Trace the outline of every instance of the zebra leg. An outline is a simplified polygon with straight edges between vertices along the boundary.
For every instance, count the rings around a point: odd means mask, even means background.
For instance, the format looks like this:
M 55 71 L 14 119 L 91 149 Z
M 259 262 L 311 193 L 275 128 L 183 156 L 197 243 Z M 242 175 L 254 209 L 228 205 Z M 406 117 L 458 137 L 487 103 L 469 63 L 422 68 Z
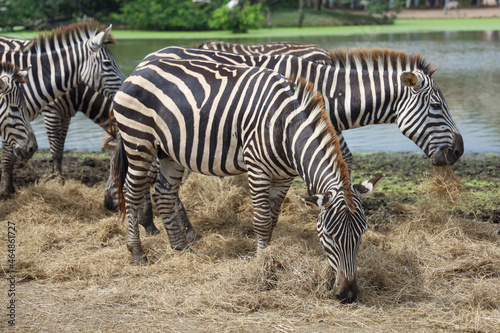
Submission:
M 180 224 L 181 229 L 184 233 L 186 238 L 187 243 L 191 243 L 199 239 L 199 237 L 193 227 L 187 216 L 184 205 L 183 204 L 179 198 L 178 197 L 176 202 L 175 209 L 175 213 L 178 218 L 178 220 Z
M 147 234 L 150 235 L 158 234 L 160 232 L 155 226 L 153 221 L 154 217 L 152 204 L 150 186 L 148 185 L 145 190 L 144 195 L 144 200 L 138 212 L 138 223 L 143 226 Z
M 159 231 L 154 224 L 153 219 L 154 219 L 150 188 L 155 184 L 159 170 L 158 159 L 155 159 L 148 173 L 146 188 L 144 194 L 144 200 L 142 204 L 138 213 L 138 218 L 139 224 L 145 228 L 147 234 L 152 235 L 159 233 Z
M 272 227 L 273 230 L 277 223 L 283 201 L 292 183 L 293 178 L 290 179 L 285 179 L 277 181 L 273 181 L 270 188 L 269 195 L 270 209 L 271 211 Z
M 144 198 L 144 193 L 148 169 L 153 160 L 148 160 L 145 155 L 139 165 L 132 165 L 131 161 L 135 161 L 131 158 L 128 158 L 129 164 L 124 188 L 125 190 L 126 214 L 128 219 L 128 229 L 127 248 L 131 253 L 132 256 L 130 262 L 132 264 L 142 264 L 147 262 L 146 256 L 142 248 L 139 231 L 137 215 Z
M 0 198 L 6 198 L 15 193 L 15 189 L 13 183 L 13 172 L 16 159 L 12 150 L 12 147 L 4 141 L 2 141 L 2 154 L 1 159 L 2 173 L 0 183 Z
M 184 168 L 168 157 L 160 159 L 160 167 L 161 171 L 158 175 L 154 192 L 153 197 L 156 203 L 158 211 L 163 222 L 172 248 L 176 250 L 182 250 L 188 248 L 188 244 L 186 238 L 179 225 L 178 218 L 178 214 L 175 213 L 176 202 L 180 201 L 178 197 L 178 191 L 182 182 Z
M 44 118 L 44 122 L 50 146 L 50 148 L 52 159 L 52 172 L 56 172 L 62 175 L 62 161 L 64 146 L 64 140 L 62 139 L 62 135 L 63 121 L 61 115 L 58 111 L 48 106 L 42 112 Z
M 254 170 L 248 169 L 248 178 L 253 208 L 253 229 L 258 238 L 257 254 L 259 253 L 267 247 L 271 239 L 273 228 L 273 221 L 271 211 L 270 191 L 271 185 L 271 180 L 269 176 L 260 170 Z

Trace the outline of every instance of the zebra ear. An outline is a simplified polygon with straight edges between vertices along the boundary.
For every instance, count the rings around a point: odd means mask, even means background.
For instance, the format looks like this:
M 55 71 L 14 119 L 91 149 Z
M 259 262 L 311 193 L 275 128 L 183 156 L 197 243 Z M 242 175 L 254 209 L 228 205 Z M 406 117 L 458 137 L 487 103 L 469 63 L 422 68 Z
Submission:
M 363 181 L 362 183 L 355 185 L 353 185 L 354 190 L 359 194 L 360 198 L 363 198 L 372 194 L 375 187 L 382 178 L 385 177 L 385 173 L 371 179 Z
M 315 207 L 320 208 L 324 207 L 330 200 L 331 193 L 326 193 L 324 194 L 317 194 L 309 197 L 303 198 L 302 199 L 303 202 L 307 205 L 311 207 Z
M 110 35 L 112 25 L 111 25 L 104 31 L 99 33 L 91 39 L 91 48 L 94 50 L 98 49 L 100 47 L 104 44 L 105 44 L 108 39 Z
M 411 72 L 403 72 L 400 77 L 403 84 L 404 85 L 409 87 L 418 89 L 421 85 L 421 81 L 415 73 Z
M 19 75 L 21 75 L 23 79 L 25 79 L 32 67 L 30 64 L 27 68 L 22 69 L 19 71 Z
M 7 84 L 4 80 L 0 79 L 0 92 L 4 92 L 7 88 Z

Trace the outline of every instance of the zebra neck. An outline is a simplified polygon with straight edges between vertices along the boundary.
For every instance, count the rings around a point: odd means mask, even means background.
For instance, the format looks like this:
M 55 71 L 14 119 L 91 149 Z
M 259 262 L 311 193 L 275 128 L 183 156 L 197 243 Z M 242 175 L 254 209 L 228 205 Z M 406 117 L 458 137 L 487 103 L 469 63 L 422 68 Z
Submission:
M 338 130 L 343 130 L 356 128 L 368 125 L 376 124 L 395 123 L 397 114 L 396 115 L 397 106 L 403 95 L 404 87 L 400 84 L 399 77 L 400 73 L 396 71 L 391 71 L 381 72 L 377 71 L 357 70 L 349 68 L 337 68 L 331 67 L 325 76 L 324 85 L 319 89 L 325 97 L 325 107 L 330 116 L 333 126 Z
M 334 133 L 330 133 L 319 126 L 311 126 L 302 129 L 298 123 L 296 126 L 289 126 L 287 132 L 288 134 L 285 143 L 288 149 L 289 159 L 297 173 L 305 182 L 310 194 L 324 193 L 329 190 L 339 188 L 342 178 L 342 172 L 348 172 L 347 164 L 342 160 L 340 148 L 337 137 Z
M 80 60 L 73 57 L 68 50 L 62 49 L 50 52 L 28 52 L 23 62 L 28 66 L 32 66 L 27 78 L 27 83 L 23 86 L 28 109 L 32 111 L 36 110 L 38 111 L 54 100 L 60 97 L 70 90 L 77 86 L 80 79 L 78 73 Z

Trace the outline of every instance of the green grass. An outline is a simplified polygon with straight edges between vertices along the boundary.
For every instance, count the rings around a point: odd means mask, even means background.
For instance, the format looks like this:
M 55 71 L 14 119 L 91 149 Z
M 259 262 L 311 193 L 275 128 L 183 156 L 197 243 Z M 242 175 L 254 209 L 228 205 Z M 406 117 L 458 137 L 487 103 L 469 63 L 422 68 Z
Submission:
M 383 24 L 383 19 L 370 16 L 360 12 L 355 14 L 353 13 L 336 10 L 335 11 L 325 10 L 319 12 L 314 9 L 306 9 L 303 23 L 303 27 L 323 27 L 342 26 L 365 25 Z M 298 11 L 293 9 L 283 9 L 272 13 L 272 23 L 274 28 L 296 28 L 298 23 Z M 262 22 L 262 27 L 266 26 L 266 22 Z
M 186 39 L 209 40 L 229 40 L 233 38 L 245 39 L 246 38 L 281 38 L 285 39 L 293 37 L 322 36 L 341 36 L 362 35 L 396 33 L 421 32 L 456 31 L 471 31 L 500 30 L 500 18 L 482 18 L 480 19 L 397 19 L 393 25 L 369 25 L 347 26 L 314 27 L 294 28 L 281 28 L 250 30 L 247 34 L 234 34 L 229 31 L 174 32 L 141 31 L 127 30 L 113 30 L 113 36 L 118 40 L 149 39 Z M 3 33 L 2 35 L 19 38 L 30 39 L 38 35 L 40 32 L 28 31 L 23 32 Z

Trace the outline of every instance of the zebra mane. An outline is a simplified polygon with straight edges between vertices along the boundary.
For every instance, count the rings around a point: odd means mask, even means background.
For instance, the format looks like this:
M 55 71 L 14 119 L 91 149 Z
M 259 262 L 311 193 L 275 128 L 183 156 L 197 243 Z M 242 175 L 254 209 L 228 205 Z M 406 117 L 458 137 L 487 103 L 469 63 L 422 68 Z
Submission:
M 390 63 L 393 68 L 400 66 L 404 69 L 408 67 L 412 69 L 417 69 L 421 70 L 426 74 L 430 76 L 438 69 L 428 61 L 418 53 L 409 54 L 403 51 L 399 50 L 376 48 L 370 49 L 356 48 L 354 49 L 334 49 L 330 51 L 330 56 L 333 63 L 345 67 L 347 63 L 353 63 L 356 61 L 360 61 L 364 69 L 371 67 L 378 68 L 380 61 L 382 64 L 383 68 L 387 68 Z
M 343 186 L 344 196 L 349 209 L 353 212 L 355 207 L 349 173 L 349 169 L 347 163 L 343 160 L 338 137 L 335 130 L 325 109 L 323 97 L 321 93 L 314 90 L 314 85 L 301 77 L 295 79 L 294 74 L 288 78 L 290 82 L 295 82 L 295 95 L 297 96 L 297 100 L 304 106 L 304 110 L 308 117 L 314 116 L 313 121 L 321 133 L 321 137 L 328 136 L 330 139 L 326 147 L 333 147 L 333 156 L 335 156 L 334 164 L 336 162 L 340 174 L 340 178 Z
M 0 73 L 4 73 L 11 76 L 13 80 L 19 83 L 25 83 L 26 81 L 24 76 L 20 74 L 21 69 L 18 67 L 9 62 L 0 62 Z
M 43 52 L 47 49 L 47 45 L 51 44 L 56 40 L 60 41 L 70 36 L 71 36 L 77 41 L 82 41 L 87 40 L 97 35 L 101 31 L 105 30 L 107 27 L 101 24 L 93 20 L 92 21 L 75 23 L 65 27 L 55 28 L 48 32 L 41 32 L 38 37 L 33 38 L 32 42 L 23 49 L 23 53 L 30 50 L 34 51 L 39 50 Z M 107 44 L 114 44 L 115 40 L 111 36 L 104 42 Z

